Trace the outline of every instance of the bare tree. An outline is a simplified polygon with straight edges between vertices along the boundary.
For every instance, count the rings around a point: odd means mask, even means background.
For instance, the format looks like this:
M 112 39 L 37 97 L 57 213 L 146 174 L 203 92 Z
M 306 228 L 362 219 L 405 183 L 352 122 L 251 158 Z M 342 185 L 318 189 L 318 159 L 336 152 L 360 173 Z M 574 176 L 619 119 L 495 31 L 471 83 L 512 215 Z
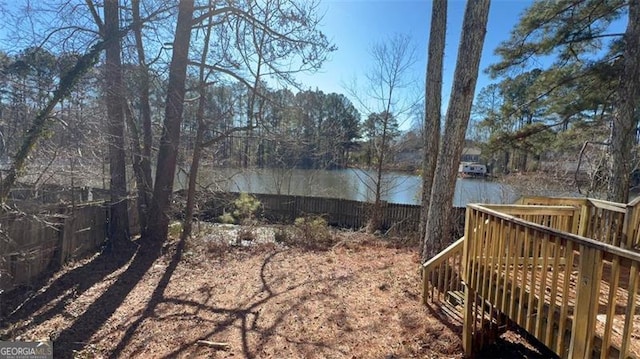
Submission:
M 433 0 L 432 5 L 432 11 L 428 50 L 428 60 L 426 72 L 426 93 L 424 113 L 423 138 L 424 143 L 423 150 L 421 210 L 420 221 L 420 238 L 424 238 L 430 203 L 432 185 L 435 174 L 440 138 L 441 106 L 443 67 L 447 14 L 447 0 Z
M 312 72 L 318 69 L 335 48 L 318 28 L 320 19 L 317 1 L 279 0 L 268 0 L 263 2 L 229 3 L 224 6 L 219 6 L 204 12 L 194 20 L 195 28 L 203 27 L 202 21 L 209 17 L 215 18 L 215 32 L 212 37 L 216 42 L 216 48 L 211 50 L 206 65 L 208 69 L 216 71 L 221 80 L 230 79 L 238 82 L 247 88 L 245 126 L 244 136 L 241 140 L 240 157 L 239 164 L 243 167 L 251 166 L 251 153 L 254 149 L 252 145 L 255 135 L 254 130 L 261 129 L 262 111 L 269 100 L 265 80 L 269 79 L 295 87 L 300 87 L 295 78 L 296 74 L 302 72 Z M 198 61 L 191 61 L 191 65 L 199 66 Z
M 446 115 L 443 143 L 439 150 L 435 174 L 431 192 L 431 196 L 422 254 L 423 260 L 428 259 L 443 248 L 451 231 L 452 207 L 459 161 L 470 116 L 472 103 L 478 75 L 480 59 L 485 37 L 490 4 L 490 0 L 478 0 L 467 3 L 463 23 L 463 29 L 459 47 L 451 95 Z
M 0 201 L 5 202 L 20 173 L 24 170 L 29 158 L 33 151 L 38 141 L 42 137 L 51 118 L 51 114 L 59 103 L 72 91 L 75 85 L 84 75 L 88 71 L 95 65 L 100 55 L 111 42 L 115 42 L 127 33 L 127 29 L 122 29 L 112 36 L 108 36 L 103 40 L 96 43 L 83 55 L 78 57 L 74 65 L 61 77 L 59 82 L 51 97 L 47 100 L 45 105 L 37 113 L 33 121 L 28 127 L 17 151 L 12 157 L 12 162 L 10 167 L 2 181 L 0 188 Z
M 196 115 L 197 129 L 191 164 L 189 172 L 185 216 L 181 238 L 186 239 L 191 235 L 192 227 L 192 222 L 195 204 L 195 194 L 197 182 L 197 176 L 202 155 L 202 144 L 206 127 L 204 118 L 205 114 L 207 81 L 207 73 L 204 65 L 209 51 L 209 45 L 213 23 L 211 19 L 208 19 L 208 25 L 205 29 L 204 34 L 201 65 L 199 69 L 198 88 L 198 101 Z M 209 6 L 213 8 L 213 4 L 209 0 Z
M 200 8 L 204 15 L 200 16 L 195 20 L 197 29 L 204 28 L 204 47 L 199 61 L 189 62 L 199 67 L 198 104 L 196 112 L 197 131 L 189 177 L 189 186 L 187 195 L 186 216 L 183 237 L 189 236 L 191 229 L 191 221 L 193 216 L 197 174 L 203 149 L 225 139 L 232 133 L 241 131 L 246 133 L 242 146 L 241 163 L 243 167 L 249 166 L 250 141 L 254 139 L 253 130 L 259 126 L 265 102 L 271 101 L 262 77 L 268 77 L 289 83 L 294 83 L 292 75 L 299 72 L 316 70 L 322 63 L 329 52 L 333 50 L 322 33 L 316 29 L 318 22 L 315 10 L 316 2 L 274 1 L 270 0 L 260 3 L 232 4 L 228 7 L 217 8 L 211 4 L 208 8 Z M 209 126 L 204 121 L 207 86 L 211 85 L 208 79 L 213 73 L 217 81 L 229 77 L 239 82 L 248 89 L 246 115 L 247 121 L 245 126 L 232 127 L 205 141 L 204 136 Z M 210 49 L 210 42 L 214 40 L 221 48 Z M 299 66 L 292 65 L 293 60 L 299 61 Z M 213 118 L 214 121 L 222 122 L 222 118 Z
M 408 100 L 401 92 L 413 86 L 413 80 L 407 76 L 415 61 L 415 51 L 409 36 L 397 34 L 385 42 L 381 42 L 373 45 L 370 50 L 373 66 L 371 70 L 366 74 L 366 85 L 368 90 L 363 97 L 354 86 L 348 89 L 351 94 L 370 114 L 374 131 L 378 140 L 371 143 L 372 158 L 376 160 L 372 162 L 375 172 L 371 178 L 374 200 L 371 214 L 366 228 L 372 232 L 380 229 L 382 217 L 383 172 L 393 131 L 393 122 L 406 113 L 414 106 L 417 101 Z M 361 173 L 366 175 L 366 171 Z

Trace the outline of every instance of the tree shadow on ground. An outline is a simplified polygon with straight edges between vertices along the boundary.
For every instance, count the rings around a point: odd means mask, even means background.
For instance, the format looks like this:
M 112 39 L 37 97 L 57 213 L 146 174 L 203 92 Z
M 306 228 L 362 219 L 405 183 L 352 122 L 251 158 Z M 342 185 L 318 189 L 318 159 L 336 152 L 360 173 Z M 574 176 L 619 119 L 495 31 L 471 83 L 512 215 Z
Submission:
M 133 323 L 128 327 L 122 339 L 111 353 L 110 358 L 118 357 L 145 319 L 154 315 L 155 309 L 159 303 L 161 303 L 164 297 L 164 293 L 170 281 L 170 280 L 182 257 L 186 242 L 186 238 L 181 238 L 177 245 L 169 264 L 166 269 L 153 292 L 150 299 L 141 316 Z
M 0 315 L 0 328 L 6 327 L 13 322 L 14 326 L 11 331 L 6 334 L 10 337 L 15 337 L 23 328 L 20 323 L 26 319 L 30 319 L 29 326 L 34 326 L 47 321 L 59 314 L 64 312 L 65 306 L 90 288 L 128 263 L 136 252 L 138 246 L 131 242 L 128 246 L 121 246 L 118 251 L 99 253 L 96 258 L 65 273 L 55 279 L 48 285 L 49 278 L 44 278 L 34 284 L 32 288 L 44 288 L 34 293 L 29 287 L 13 291 L 3 299 Z M 33 318 L 33 314 L 48 306 L 50 307 Z
M 270 321 L 269 325 L 263 326 L 258 325 L 262 306 L 282 296 L 286 293 L 308 286 L 315 287 L 322 283 L 330 283 L 334 285 L 347 280 L 353 275 L 341 276 L 330 279 L 310 279 L 294 284 L 289 285 L 283 290 L 278 291 L 273 289 L 265 274 L 268 264 L 279 254 L 286 252 L 286 250 L 275 251 L 266 256 L 261 266 L 259 275 L 261 283 L 261 287 L 245 300 L 241 300 L 234 307 L 226 308 L 202 304 L 214 297 L 210 292 L 204 302 L 185 299 L 165 297 L 164 292 L 175 269 L 180 259 L 184 244 L 182 242 L 172 260 L 155 289 L 151 298 L 140 317 L 128 327 L 124 335 L 113 351 L 109 354 L 109 358 L 117 358 L 123 356 L 123 352 L 127 347 L 145 321 L 149 319 L 178 321 L 186 319 L 191 322 L 203 322 L 213 325 L 212 329 L 197 338 L 191 338 L 185 343 L 162 357 L 173 358 L 185 355 L 187 351 L 192 350 L 199 340 L 205 340 L 231 328 L 240 328 L 242 358 L 255 358 L 262 352 L 270 337 L 276 334 L 277 329 L 289 315 L 310 300 L 322 297 L 338 299 L 330 293 L 323 293 L 316 291 L 296 298 L 296 302 L 289 306 Z M 303 346 L 312 347 L 316 353 L 348 354 L 323 342 L 283 338 L 286 342 Z M 159 318 L 156 309 L 161 304 L 187 307 L 195 310 L 185 311 Z M 212 321 L 203 314 L 215 314 L 224 316 L 219 320 Z M 142 348 L 137 348 L 132 352 L 126 353 L 131 356 L 140 356 Z M 253 346 L 250 342 L 250 334 L 260 338 Z M 193 312 L 204 315 L 200 318 L 194 318 Z
M 126 270 L 119 275 L 117 279 L 102 295 L 89 305 L 85 312 L 74 321 L 72 325 L 63 330 L 54 341 L 54 357 L 71 358 L 74 352 L 82 349 L 89 340 L 122 304 L 129 293 L 141 280 L 155 261 L 160 256 L 163 242 L 159 241 L 144 241 L 138 249 Z
M 145 355 L 144 339 L 147 321 L 163 321 L 188 322 L 190 327 L 198 324 L 197 334 L 189 337 L 170 348 L 171 352 L 158 354 L 170 358 L 193 354 L 216 355 L 211 348 L 197 346 L 198 340 L 210 340 L 221 333 L 233 335 L 239 343 L 234 350 L 237 356 L 249 358 L 259 357 L 269 350 L 273 340 L 286 342 L 291 356 L 305 357 L 311 354 L 332 357 L 349 356 L 346 350 L 329 337 L 306 337 L 302 335 L 284 335 L 281 329 L 292 323 L 292 318 L 301 318 L 303 325 L 308 328 L 305 315 L 308 311 L 307 304 L 318 300 L 334 303 L 340 302 L 335 288 L 357 276 L 359 271 L 346 271 L 344 275 L 331 273 L 328 277 L 306 276 L 291 278 L 289 272 L 271 271 L 281 265 L 281 260 L 292 253 L 286 249 L 270 249 L 251 270 L 246 280 L 253 284 L 242 296 L 223 306 L 217 298 L 216 287 L 204 285 L 197 289 L 201 294 L 198 298 L 168 295 L 167 290 L 181 261 L 186 241 L 174 242 L 164 261 L 162 271 L 153 270 L 153 288 L 145 290 L 148 300 L 123 327 L 113 328 L 118 334 L 119 341 L 110 341 L 102 355 L 112 358 Z M 137 251 L 133 250 L 129 255 L 116 258 L 98 256 L 94 259 L 96 263 L 89 262 L 62 275 L 32 301 L 30 307 L 25 306 L 16 312 L 16 316 L 29 317 L 36 310 L 44 311 L 43 318 L 29 318 L 40 323 L 68 312 L 66 305 L 78 295 L 66 293 L 77 285 L 83 292 L 91 288 L 91 284 L 104 280 L 113 270 L 120 270 L 107 279 L 113 282 L 70 324 L 63 329 L 54 341 L 54 357 L 74 357 L 74 351 L 86 350 L 89 342 L 96 342 L 96 333 L 104 334 L 103 329 L 137 284 L 141 282 L 159 257 L 161 243 L 144 243 Z M 60 298 L 66 299 L 47 308 L 45 300 Z M 93 273 L 92 271 L 105 272 L 105 267 L 111 271 L 104 273 Z M 28 323 L 24 328 L 31 327 L 34 323 Z

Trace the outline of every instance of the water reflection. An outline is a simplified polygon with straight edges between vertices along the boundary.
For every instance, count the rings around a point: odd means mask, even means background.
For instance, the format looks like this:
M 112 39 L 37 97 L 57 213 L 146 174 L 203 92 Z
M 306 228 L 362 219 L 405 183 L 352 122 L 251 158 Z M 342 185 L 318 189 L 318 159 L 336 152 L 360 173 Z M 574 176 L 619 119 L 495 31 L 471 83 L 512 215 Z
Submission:
M 203 186 L 207 186 L 213 190 L 312 196 L 331 197 L 362 201 L 374 201 L 375 172 L 354 169 L 334 170 L 262 169 L 241 170 L 237 169 L 205 168 L 200 173 L 199 183 Z M 469 203 L 511 203 L 517 199 L 517 193 L 509 186 L 494 182 L 475 179 L 457 179 L 454 201 L 454 206 L 461 207 Z M 421 182 L 421 177 L 397 172 L 385 172 L 383 176 L 383 200 L 393 203 L 412 204 L 420 204 Z M 177 186 L 182 187 L 186 182 L 184 176 L 179 176 Z

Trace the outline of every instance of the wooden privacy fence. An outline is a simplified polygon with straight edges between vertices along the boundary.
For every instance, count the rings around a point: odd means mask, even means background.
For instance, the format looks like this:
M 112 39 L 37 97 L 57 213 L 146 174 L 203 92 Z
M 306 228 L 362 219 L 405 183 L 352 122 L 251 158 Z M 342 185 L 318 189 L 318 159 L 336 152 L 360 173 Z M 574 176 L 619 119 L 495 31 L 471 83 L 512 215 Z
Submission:
M 467 356 L 483 347 L 509 322 L 519 325 L 562 358 L 636 358 L 640 357 L 640 300 L 639 285 L 640 253 L 636 250 L 638 239 L 638 201 L 626 205 L 591 199 L 555 199 L 533 198 L 519 202 L 526 205 L 468 205 L 464 237 L 446 250 L 423 265 L 423 300 L 425 304 L 435 305 L 455 319 L 459 318 L 463 331 L 463 342 Z
M 46 214 L 40 215 L 8 214 L 0 219 L 0 291 L 7 291 L 19 285 L 28 284 L 41 274 L 67 261 L 93 252 L 102 245 L 106 237 L 106 224 L 108 220 L 108 210 L 101 201 L 71 207 L 67 205 L 49 206 Z M 307 215 L 319 215 L 326 219 L 329 224 L 344 228 L 360 228 L 365 226 L 372 204 L 368 203 L 341 199 L 269 194 L 253 194 L 261 203 L 261 216 L 271 220 L 282 221 L 291 221 Z M 417 231 L 419 223 L 420 206 L 403 204 L 383 203 L 383 227 L 387 229 L 393 228 L 402 231 Z M 233 209 L 231 203 L 238 197 L 240 193 L 214 193 L 204 204 L 203 212 L 211 219 Z M 137 214 L 134 201 L 130 201 L 130 223 L 132 233 L 139 233 Z M 458 218 L 463 218 L 463 209 L 456 209 Z
M 49 207 L 45 213 L 33 215 L 9 213 L 0 218 L 0 292 L 10 290 L 20 285 L 28 285 L 35 279 L 49 270 L 54 269 L 69 260 L 93 253 L 103 244 L 106 238 L 106 228 L 109 213 L 108 209 L 103 203 L 95 202 L 71 207 L 64 205 Z M 137 211 L 130 209 L 130 225 L 132 233 L 138 233 Z
M 373 204 L 369 202 L 364 202 L 335 198 L 250 193 L 261 202 L 261 211 L 258 215 L 272 221 L 283 222 L 293 222 L 296 218 L 311 215 L 316 215 L 324 217 L 330 225 L 342 228 L 361 228 L 365 226 L 372 208 Z M 415 205 L 388 203 L 383 201 L 382 208 L 383 219 L 382 223 L 383 229 L 395 229 L 401 232 L 416 232 L 419 228 L 421 206 Z M 217 192 L 209 195 L 201 210 L 206 218 L 214 219 L 226 212 L 232 211 L 232 203 L 241 194 L 230 192 Z M 464 214 L 464 208 L 455 208 L 456 223 L 463 224 Z

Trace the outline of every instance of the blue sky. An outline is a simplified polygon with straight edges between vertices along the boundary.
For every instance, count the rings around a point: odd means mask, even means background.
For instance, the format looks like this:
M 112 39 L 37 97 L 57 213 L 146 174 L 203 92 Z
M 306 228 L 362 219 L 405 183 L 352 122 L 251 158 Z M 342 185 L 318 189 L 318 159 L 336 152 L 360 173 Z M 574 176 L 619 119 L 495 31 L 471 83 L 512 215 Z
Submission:
M 383 41 L 396 33 L 409 34 L 416 45 L 417 62 L 414 67 L 412 75 L 421 86 L 424 82 L 431 13 L 431 1 L 421 0 L 321 0 L 320 9 L 325 12 L 322 29 L 338 48 L 318 73 L 298 77 L 305 87 L 313 89 L 317 88 L 325 92 L 347 93 L 344 86 L 350 82 L 354 76 L 360 80 L 364 78 L 364 73 L 369 66 L 369 58 L 368 51 L 373 43 Z M 500 43 L 508 38 L 511 30 L 518 20 L 520 15 L 532 2 L 528 0 L 494 0 L 492 1 L 477 90 L 491 83 L 491 79 L 481 71 L 491 64 L 497 61 L 493 54 L 494 50 Z M 450 0 L 448 9 L 447 34 L 444 69 L 443 106 L 446 107 L 456 60 L 464 10 L 466 2 L 462 0 Z

